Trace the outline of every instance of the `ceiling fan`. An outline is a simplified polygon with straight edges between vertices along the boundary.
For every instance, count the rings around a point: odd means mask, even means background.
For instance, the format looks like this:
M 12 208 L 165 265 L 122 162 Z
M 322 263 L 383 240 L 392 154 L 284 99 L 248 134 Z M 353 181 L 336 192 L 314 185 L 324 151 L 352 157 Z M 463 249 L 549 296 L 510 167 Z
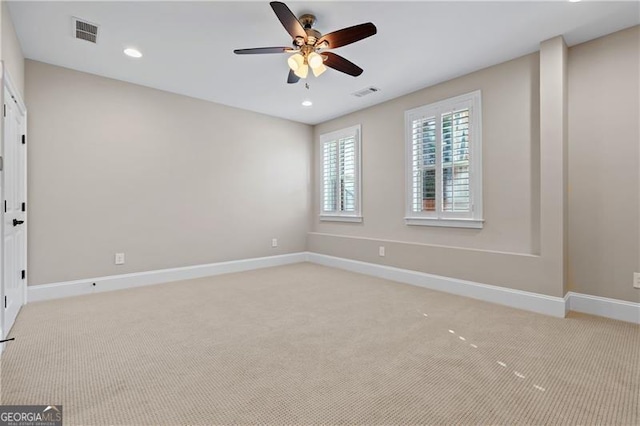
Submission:
M 312 27 L 316 20 L 315 15 L 305 14 L 298 19 L 288 7 L 282 2 L 272 1 L 270 5 L 283 26 L 293 39 L 292 47 L 269 47 L 242 49 L 237 49 L 233 52 L 240 55 L 251 54 L 292 53 L 288 60 L 288 64 L 290 68 L 287 83 L 297 83 L 300 78 L 306 78 L 310 68 L 316 78 L 320 75 L 329 67 L 352 76 L 359 76 L 363 71 L 360 67 L 341 56 L 325 50 L 338 48 L 358 41 L 376 34 L 377 30 L 373 23 L 365 23 L 346 28 L 323 35 Z

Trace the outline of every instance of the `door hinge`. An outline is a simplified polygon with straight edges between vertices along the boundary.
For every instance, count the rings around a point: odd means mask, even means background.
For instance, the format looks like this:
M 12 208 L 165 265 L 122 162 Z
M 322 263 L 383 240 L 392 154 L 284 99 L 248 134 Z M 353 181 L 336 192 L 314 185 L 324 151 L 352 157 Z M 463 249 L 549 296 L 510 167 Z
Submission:
M 4 296 L 4 307 L 6 310 L 7 306 L 7 296 Z
M 4 170 L 3 169 L 3 157 L 0 157 L 0 171 Z
M 6 117 L 6 104 L 4 104 L 3 107 L 3 116 Z
M 22 270 L 21 273 L 21 279 L 25 279 L 26 277 L 26 270 Z
M 4 200 L 4 211 L 6 214 L 7 210 L 7 202 L 8 201 Z
M 22 136 L 22 144 L 26 144 L 26 136 L 24 133 Z
M 25 212 L 26 210 L 26 203 L 24 202 L 22 202 L 21 208 L 22 212 Z

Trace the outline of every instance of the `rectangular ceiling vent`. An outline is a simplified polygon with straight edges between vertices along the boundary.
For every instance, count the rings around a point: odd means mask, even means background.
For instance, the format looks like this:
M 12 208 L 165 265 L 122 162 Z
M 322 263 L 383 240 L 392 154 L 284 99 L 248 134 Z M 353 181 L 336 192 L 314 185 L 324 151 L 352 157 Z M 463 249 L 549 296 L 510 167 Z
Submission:
M 380 89 L 372 86 L 361 90 L 351 94 L 354 96 L 359 97 L 363 97 L 376 92 L 380 91 Z
M 97 43 L 98 25 L 89 22 L 85 20 L 79 18 L 73 17 L 73 31 L 75 35 L 75 38 L 84 40 L 93 43 Z

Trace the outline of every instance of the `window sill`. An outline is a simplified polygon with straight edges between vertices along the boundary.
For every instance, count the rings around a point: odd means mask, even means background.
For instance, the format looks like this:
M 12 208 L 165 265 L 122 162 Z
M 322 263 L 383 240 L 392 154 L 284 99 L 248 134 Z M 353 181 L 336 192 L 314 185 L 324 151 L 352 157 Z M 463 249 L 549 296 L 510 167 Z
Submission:
M 480 219 L 441 219 L 417 217 L 405 217 L 405 225 L 429 226 L 440 227 L 469 228 L 478 229 L 482 229 L 483 227 L 484 220 Z
M 320 221 L 346 222 L 355 223 L 360 223 L 364 220 L 362 216 L 352 216 L 330 215 L 320 215 Z

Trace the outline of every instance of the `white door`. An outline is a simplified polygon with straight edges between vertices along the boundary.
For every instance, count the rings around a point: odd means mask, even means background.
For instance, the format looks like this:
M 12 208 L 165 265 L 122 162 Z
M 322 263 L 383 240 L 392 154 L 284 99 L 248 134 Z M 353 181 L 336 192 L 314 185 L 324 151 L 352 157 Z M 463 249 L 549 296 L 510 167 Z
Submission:
M 25 303 L 26 265 L 26 172 L 26 167 L 25 122 L 24 112 L 11 92 L 5 85 L 4 90 L 4 121 L 2 188 L 2 208 L 4 213 L 3 230 L 3 296 L 2 305 L 4 309 L 3 322 L 3 338 L 8 335 L 21 307 Z

